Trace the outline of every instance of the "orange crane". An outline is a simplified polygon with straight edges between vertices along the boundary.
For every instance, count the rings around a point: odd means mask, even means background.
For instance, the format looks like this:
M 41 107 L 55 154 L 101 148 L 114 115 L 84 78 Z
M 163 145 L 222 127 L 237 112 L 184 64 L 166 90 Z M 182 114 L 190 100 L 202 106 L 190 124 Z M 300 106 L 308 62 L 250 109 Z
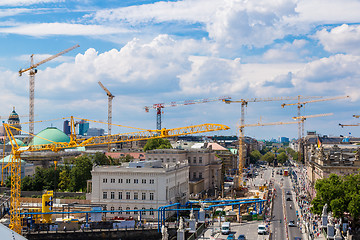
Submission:
M 35 74 L 37 73 L 37 69 L 36 68 L 40 65 L 49 61 L 70 51 L 80 46 L 76 45 L 63 51 L 50 57 L 39 62 L 35 64 L 34 65 L 33 54 L 30 57 L 30 67 L 25 69 L 20 69 L 19 72 L 19 77 L 20 75 L 21 77 L 24 72 L 29 71 L 29 120 L 30 124 L 29 125 L 29 131 L 32 135 L 34 132 L 34 123 L 33 125 L 34 119 L 34 100 L 35 80 Z
M 358 118 L 360 117 L 360 115 L 353 115 L 353 117 Z
M 299 99 L 303 99 L 322 98 L 320 97 L 313 97 L 307 96 L 309 97 L 298 95 L 300 96 L 294 97 L 283 97 L 263 98 L 257 98 L 243 99 L 234 101 L 232 100 L 226 99 L 222 100 L 227 104 L 234 103 L 241 103 L 241 112 L 240 125 L 243 126 L 245 125 L 245 108 L 249 102 L 264 102 L 277 101 L 294 100 Z M 240 132 L 239 139 L 239 171 L 243 168 L 244 164 L 244 152 L 243 154 L 244 148 L 244 133 L 243 128 Z
M 208 99 L 189 100 L 182 101 L 178 102 L 162 103 L 154 104 L 151 106 L 145 106 L 144 108 L 146 112 L 149 112 L 150 109 L 155 109 L 157 118 L 156 119 L 156 126 L 158 130 L 160 130 L 162 121 L 161 119 L 162 109 L 166 107 L 173 107 L 191 105 L 200 103 L 204 103 L 216 101 L 221 101 L 225 99 L 231 99 L 231 97 L 220 97 L 216 98 Z
M 54 142 L 47 139 L 51 144 L 32 145 L 22 149 L 16 142 L 14 137 L 10 129 L 21 130 L 8 124 L 4 124 L 7 135 L 11 140 L 12 149 L 11 162 L 9 163 L 11 175 L 11 188 L 10 211 L 10 228 L 16 232 L 21 233 L 20 205 L 21 177 L 21 163 L 20 159 L 21 153 L 28 152 L 48 151 L 59 152 L 60 150 L 84 146 L 102 145 L 115 143 L 135 141 L 158 138 L 162 138 L 200 133 L 223 130 L 228 130 L 229 127 L 219 124 L 204 124 L 178 128 L 170 129 L 152 130 L 148 130 L 119 134 L 93 137 L 86 139 L 77 139 L 75 129 L 75 124 L 74 117 L 71 117 L 70 124 L 71 133 L 70 135 L 70 143 Z
M 108 135 L 111 135 L 112 116 L 112 101 L 115 96 L 111 94 L 109 90 L 99 81 L 98 83 L 100 86 L 106 93 L 108 97 Z
M 300 100 L 299 98 L 297 103 L 292 103 L 286 104 L 284 103 L 281 105 L 283 109 L 286 105 L 287 106 L 297 105 L 298 111 L 298 119 L 302 118 L 301 117 L 301 113 L 300 109 L 303 107 L 305 107 L 305 104 L 318 102 L 335 100 L 349 98 L 349 96 L 339 96 L 337 97 L 327 98 L 300 102 Z M 299 143 L 298 145 L 299 147 L 298 152 L 299 156 L 302 155 L 302 137 L 302 132 L 304 132 L 304 128 L 302 131 L 302 125 L 300 120 L 298 123 L 298 139 Z

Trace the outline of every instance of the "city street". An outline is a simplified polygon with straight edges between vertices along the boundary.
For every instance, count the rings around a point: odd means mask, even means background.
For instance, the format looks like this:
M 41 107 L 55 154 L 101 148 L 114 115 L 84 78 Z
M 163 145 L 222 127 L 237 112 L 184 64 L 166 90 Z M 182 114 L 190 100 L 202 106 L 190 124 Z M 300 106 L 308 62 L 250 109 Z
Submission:
M 301 232 L 300 228 L 302 228 L 300 219 L 297 214 L 299 211 L 296 201 L 295 193 L 291 184 L 291 180 L 289 176 L 285 176 L 275 173 L 282 168 L 276 168 L 268 167 L 266 168 L 257 168 L 256 170 L 258 173 L 256 177 L 248 179 L 247 184 L 250 191 L 255 189 L 271 180 L 273 181 L 276 195 L 274 201 L 272 219 L 269 228 L 272 234 L 272 239 L 293 239 L 298 236 L 302 239 L 306 239 L 304 234 Z M 235 223 L 231 223 L 231 231 L 235 236 L 237 238 L 239 234 L 244 234 L 246 238 L 252 240 L 269 239 L 269 235 L 259 235 L 257 231 L 258 224 L 264 224 L 264 221 L 250 221 L 252 222 Z M 228 235 L 222 235 L 220 232 L 220 223 L 215 221 L 214 226 L 209 226 L 200 239 L 226 239 Z M 294 221 L 294 226 L 289 226 L 290 221 Z M 272 177 L 272 172 L 274 173 Z
M 286 228 L 287 230 L 289 239 L 294 239 L 294 237 L 300 237 L 304 239 L 302 234 L 300 231 L 299 220 L 296 215 L 297 208 L 295 194 L 292 190 L 291 182 L 290 177 L 285 177 L 281 175 L 276 174 L 276 171 L 282 168 L 274 168 L 275 187 L 276 191 L 276 196 L 274 201 L 273 216 L 272 226 L 274 239 L 286 239 Z M 289 221 L 294 221 L 295 225 L 292 227 L 288 227 Z M 290 209 L 290 205 L 293 207 Z

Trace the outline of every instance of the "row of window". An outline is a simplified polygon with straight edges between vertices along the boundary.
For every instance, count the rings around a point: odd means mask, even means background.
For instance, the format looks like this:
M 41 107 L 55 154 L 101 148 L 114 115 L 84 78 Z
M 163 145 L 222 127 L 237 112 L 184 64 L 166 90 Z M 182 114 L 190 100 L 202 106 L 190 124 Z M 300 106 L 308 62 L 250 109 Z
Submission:
M 195 157 L 193 157 L 193 163 L 197 163 L 197 158 Z M 198 162 L 198 163 L 202 163 L 202 157 L 199 157 Z M 188 162 L 191 163 L 191 157 L 188 157 Z
M 170 163 L 168 162 L 170 162 L 170 158 L 166 158 L 166 162 Z M 176 158 L 174 158 L 173 157 L 172 162 L 176 162 Z M 161 158 L 160 159 L 163 163 L 164 161 L 165 163 L 164 158 Z M 154 158 L 154 160 L 159 160 L 156 158 Z M 148 160 L 151 160 L 151 158 L 148 158 Z
M 198 163 L 202 163 L 203 162 L 202 157 L 198 157 Z M 193 163 L 197 163 L 197 157 L 193 157 Z M 191 163 L 191 157 L 188 157 L 188 162 Z M 166 162 L 170 162 L 170 158 L 168 158 L 167 157 Z M 174 158 L 173 157 L 172 162 L 176 162 L 176 158 Z M 164 162 L 164 159 L 162 158 L 159 159 L 163 162 Z M 154 158 L 154 160 L 159 160 L 156 158 Z M 148 160 L 151 160 L 151 158 L 148 158 Z
M 149 213 L 149 215 L 154 215 L 154 211 L 146 211 L 142 211 L 142 215 L 147 215 L 145 214 Z M 134 211 L 136 212 L 126 212 L 125 214 L 129 215 L 132 214 L 137 215 L 138 213 L 138 211 Z M 115 208 L 113 206 L 109 209 L 112 211 L 115 211 Z M 123 210 L 122 207 L 119 207 L 118 210 L 121 211 Z M 126 210 L 130 210 L 129 206 L 128 208 L 127 206 Z M 137 206 L 136 208 L 135 206 L 134 210 L 138 210 Z M 145 210 L 144 206 L 142 209 L 143 210 Z M 150 208 L 150 210 L 154 209 L 152 208 Z M 111 214 L 115 214 L 117 213 L 113 213 Z M 120 213 L 121 215 L 121 212 Z
M 138 184 L 139 183 L 139 179 L 133 179 L 133 183 L 136 184 Z M 154 184 L 155 180 L 153 179 L 149 179 L 149 184 Z M 129 184 L 131 183 L 131 179 L 125 179 L 125 181 L 128 185 Z M 116 179 L 112 178 L 110 179 L 110 183 L 115 183 L 116 181 Z M 142 179 L 141 183 L 144 184 L 146 184 L 147 183 L 147 179 Z M 107 178 L 103 178 L 103 183 L 107 183 L 108 181 L 108 179 Z M 123 183 L 123 179 L 118 179 L 118 183 Z
M 131 198 L 131 193 L 129 192 L 125 192 L 125 199 L 128 200 L 132 199 L 133 200 L 139 200 L 139 193 L 137 192 L 133 192 L 133 198 Z M 144 192 L 142 192 L 141 195 L 141 200 L 147 200 L 147 194 Z M 122 200 L 123 198 L 123 192 L 118 192 L 118 198 L 116 199 Z M 150 192 L 152 193 L 149 193 L 149 200 L 154 200 L 154 193 Z M 108 199 L 108 192 L 103 192 L 103 199 Z M 110 199 L 115 199 L 115 192 L 110 192 Z

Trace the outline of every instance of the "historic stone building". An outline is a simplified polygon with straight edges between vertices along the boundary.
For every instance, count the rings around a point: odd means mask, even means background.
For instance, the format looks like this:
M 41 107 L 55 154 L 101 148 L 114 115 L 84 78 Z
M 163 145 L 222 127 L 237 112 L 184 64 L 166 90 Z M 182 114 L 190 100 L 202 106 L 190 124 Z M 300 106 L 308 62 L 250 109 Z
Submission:
M 316 180 L 326 178 L 333 173 L 339 175 L 344 175 L 355 174 L 359 172 L 360 166 L 360 149 L 358 145 L 343 144 L 345 145 L 320 146 L 319 148 L 315 148 L 315 145 L 312 145 L 309 158 L 306 160 L 305 164 L 307 172 L 306 179 L 306 186 L 305 186 L 311 197 L 315 197 L 315 184 Z

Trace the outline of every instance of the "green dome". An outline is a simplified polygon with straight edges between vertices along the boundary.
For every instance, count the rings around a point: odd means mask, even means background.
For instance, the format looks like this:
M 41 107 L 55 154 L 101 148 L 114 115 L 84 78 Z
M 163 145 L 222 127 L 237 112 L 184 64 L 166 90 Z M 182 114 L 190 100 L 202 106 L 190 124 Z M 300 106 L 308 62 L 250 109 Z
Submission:
M 55 127 L 49 127 L 43 130 L 34 137 L 31 141 L 29 145 L 36 145 L 47 144 L 51 143 L 50 144 L 53 142 L 47 141 L 50 140 L 54 142 L 70 142 L 70 138 L 64 133 L 60 130 Z M 44 140 L 47 139 L 49 139 L 48 140 Z
M 0 163 L 1 165 L 4 161 L 4 164 L 11 162 L 12 154 L 9 155 L 5 157 L 0 159 Z M 25 161 L 23 160 L 21 160 L 21 163 L 25 163 Z
M 16 141 L 17 145 L 21 147 L 22 146 L 27 146 L 23 143 L 25 142 L 20 141 L 22 140 L 16 139 L 15 138 L 15 143 Z M 10 143 L 9 141 L 6 145 L 11 145 L 12 140 L 13 141 L 12 139 Z

